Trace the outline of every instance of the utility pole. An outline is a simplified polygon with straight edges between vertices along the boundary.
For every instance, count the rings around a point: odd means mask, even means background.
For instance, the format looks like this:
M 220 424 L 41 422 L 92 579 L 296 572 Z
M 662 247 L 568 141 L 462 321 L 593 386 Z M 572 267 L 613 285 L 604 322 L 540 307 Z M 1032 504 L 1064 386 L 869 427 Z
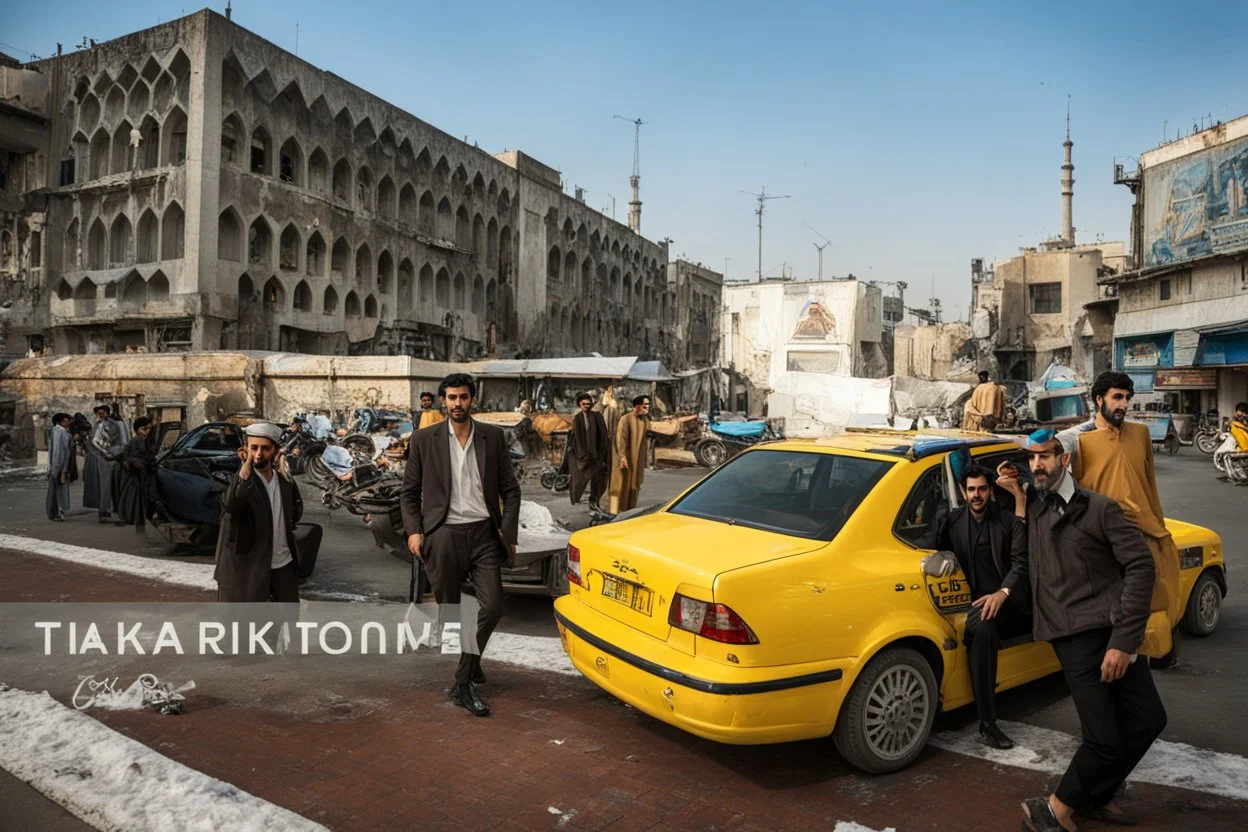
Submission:
M 822 244 L 812 243 L 817 250 L 818 254 L 818 281 L 822 283 L 823 277 L 823 253 L 825 248 L 831 244 L 827 243 Z
M 640 234 L 641 218 L 641 203 L 639 195 L 639 182 L 640 176 L 639 153 L 640 128 L 644 123 L 641 118 L 629 119 L 619 115 L 613 117 L 634 124 L 634 153 L 632 173 L 630 179 L 631 197 L 629 205 L 629 227 L 635 234 Z
M 762 282 L 762 247 L 763 217 L 766 201 L 776 199 L 792 198 L 790 195 L 767 195 L 764 187 L 760 193 L 741 191 L 743 193 L 755 197 L 758 202 L 758 206 L 755 212 L 758 217 L 758 281 Z

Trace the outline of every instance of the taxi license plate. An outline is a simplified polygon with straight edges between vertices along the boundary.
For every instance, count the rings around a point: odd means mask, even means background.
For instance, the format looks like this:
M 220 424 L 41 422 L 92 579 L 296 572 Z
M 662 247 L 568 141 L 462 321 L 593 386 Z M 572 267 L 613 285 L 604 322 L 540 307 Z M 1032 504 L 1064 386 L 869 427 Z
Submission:
M 648 616 L 652 615 L 652 591 L 648 588 L 608 575 L 603 575 L 602 594 L 606 597 L 616 601 L 636 611 Z

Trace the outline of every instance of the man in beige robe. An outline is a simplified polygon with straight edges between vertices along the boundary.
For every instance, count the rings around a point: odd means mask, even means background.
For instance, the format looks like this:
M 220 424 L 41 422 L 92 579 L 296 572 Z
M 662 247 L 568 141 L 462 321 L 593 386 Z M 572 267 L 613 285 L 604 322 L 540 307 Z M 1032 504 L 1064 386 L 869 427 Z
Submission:
M 978 375 L 980 382 L 974 390 L 966 405 L 962 423 L 963 429 L 975 431 L 982 430 L 993 430 L 1001 423 L 1005 415 L 1005 393 L 1004 388 L 992 382 L 987 371 L 981 371 Z
M 610 512 L 615 514 L 635 508 L 644 477 L 649 423 L 650 396 L 642 395 L 632 399 L 633 410 L 621 417 L 615 432 L 614 455 L 610 492 Z

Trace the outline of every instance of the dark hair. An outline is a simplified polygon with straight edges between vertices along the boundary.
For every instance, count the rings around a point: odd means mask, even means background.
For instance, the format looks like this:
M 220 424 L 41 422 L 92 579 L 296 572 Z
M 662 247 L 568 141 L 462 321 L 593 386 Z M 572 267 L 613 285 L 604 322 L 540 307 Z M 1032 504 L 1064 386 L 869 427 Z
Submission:
M 152 418 L 144 416 L 136 418 L 133 425 L 134 430 L 136 433 L 142 428 L 152 424 Z
M 452 373 L 444 378 L 441 382 L 438 389 L 438 395 L 441 399 L 445 397 L 447 389 L 465 387 L 469 389 L 471 397 L 475 400 L 477 392 L 476 382 L 471 375 L 464 373 Z
M 423 399 L 427 397 L 431 399 L 435 399 L 436 397 L 434 393 L 430 391 L 423 391 L 419 396 L 420 399 Z
M 108 404 L 101 403 L 94 408 L 93 412 L 98 414 L 102 410 L 106 416 L 111 416 L 111 410 Z
M 1238 402 L 1235 407 L 1237 411 L 1248 412 L 1248 402 Z
M 640 395 L 632 398 L 632 406 L 636 407 L 641 405 L 651 398 L 647 395 Z
M 588 400 L 592 405 L 593 398 L 587 391 L 578 395 L 576 399 L 576 403 L 579 407 L 580 402 Z
M 994 478 L 991 472 L 986 468 L 979 465 L 973 464 L 965 467 L 962 471 L 958 481 L 962 488 L 965 489 L 969 479 L 983 478 L 990 486 L 994 484 Z
M 1125 373 L 1114 371 L 1104 371 L 1097 376 L 1091 388 L 1091 393 L 1094 405 L 1098 398 L 1105 397 L 1110 389 L 1123 389 L 1134 395 L 1134 383 L 1130 376 Z
M 72 420 L 73 417 L 68 413 L 62 412 L 58 412 L 53 415 L 52 420 L 53 425 L 59 425 L 66 420 Z
M 989 372 L 985 370 L 986 371 L 979 371 L 978 377 L 981 382 L 987 382 L 990 376 Z

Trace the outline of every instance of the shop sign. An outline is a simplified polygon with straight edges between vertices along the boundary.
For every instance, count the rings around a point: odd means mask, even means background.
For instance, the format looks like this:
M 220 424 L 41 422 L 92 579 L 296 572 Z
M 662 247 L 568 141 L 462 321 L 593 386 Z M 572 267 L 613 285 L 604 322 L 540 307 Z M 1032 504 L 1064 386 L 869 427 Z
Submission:
M 1155 375 L 1155 389 L 1181 389 L 1185 390 L 1200 389 L 1217 389 L 1217 369 L 1183 368 L 1175 369 L 1158 370 Z
M 1160 362 L 1160 352 L 1156 343 L 1150 339 L 1141 339 L 1125 344 L 1123 356 L 1123 369 L 1139 369 L 1156 367 Z

